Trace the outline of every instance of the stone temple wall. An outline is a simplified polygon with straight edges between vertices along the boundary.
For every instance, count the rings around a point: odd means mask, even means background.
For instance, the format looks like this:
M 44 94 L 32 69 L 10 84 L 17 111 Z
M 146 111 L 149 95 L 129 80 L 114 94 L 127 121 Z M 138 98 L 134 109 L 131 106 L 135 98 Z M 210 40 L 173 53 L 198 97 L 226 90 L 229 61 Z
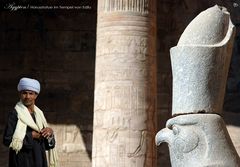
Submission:
M 89 0 L 91 9 L 85 10 L 58 10 L 54 11 L 50 10 L 12 11 L 0 11 L 0 90 L 1 94 L 0 99 L 1 110 L 0 125 L 0 136 L 2 136 L 8 110 L 12 110 L 18 98 L 16 87 L 19 79 L 23 76 L 33 77 L 39 79 L 42 85 L 42 90 L 37 102 L 38 106 L 45 111 L 47 119 L 54 129 L 57 137 L 57 145 L 59 152 L 61 163 L 63 167 L 91 167 L 92 136 L 93 116 L 93 102 L 96 38 L 96 34 L 97 2 Z M 194 17 L 200 12 L 216 4 L 227 7 L 231 14 L 232 20 L 236 27 L 236 34 L 231 67 L 229 72 L 227 90 L 224 107 L 224 118 L 228 126 L 228 130 L 240 154 L 240 70 L 239 66 L 240 62 L 240 0 L 215 0 L 211 1 L 205 0 L 177 0 L 173 1 L 167 0 L 157 0 L 157 68 L 158 72 L 157 79 L 158 96 L 157 105 L 158 130 L 162 129 L 165 125 L 167 119 L 171 116 L 171 112 L 172 80 L 169 49 L 177 44 L 178 39 L 185 28 Z M 167 147 L 164 145 L 157 148 L 158 154 L 158 166 L 170 166 Z M 7 148 L 0 144 L 0 167 L 6 167 L 8 152 Z

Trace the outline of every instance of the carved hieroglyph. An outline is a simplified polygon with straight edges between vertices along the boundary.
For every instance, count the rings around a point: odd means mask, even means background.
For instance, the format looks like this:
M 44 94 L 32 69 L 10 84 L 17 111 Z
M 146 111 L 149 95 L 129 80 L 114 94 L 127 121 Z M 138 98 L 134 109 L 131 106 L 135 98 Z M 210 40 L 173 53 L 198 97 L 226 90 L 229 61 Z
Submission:
M 88 152 L 92 149 L 88 147 L 92 144 L 91 143 L 92 135 L 90 130 L 89 129 L 89 133 L 81 133 L 81 131 L 79 127 L 75 124 L 68 124 L 62 125 L 50 124 L 50 128 L 51 126 L 53 128 L 57 144 L 56 143 L 56 147 L 58 151 L 59 160 L 59 164 L 61 167 L 84 166 L 88 167 L 90 163 L 91 165 L 91 159 L 89 154 L 88 156 Z M 81 163 L 81 165 L 78 164 Z
M 172 115 L 177 116 L 167 121 L 166 127 L 156 134 L 156 144 L 158 145 L 163 142 L 167 142 L 169 146 L 171 163 L 172 167 L 232 167 L 240 167 L 240 160 L 227 131 L 225 123 L 217 113 L 221 113 L 225 89 L 228 70 L 231 56 L 234 34 L 234 27 L 230 19 L 229 13 L 223 8 L 216 5 L 199 14 L 188 26 L 183 33 L 179 41 L 177 46 L 171 49 L 171 56 L 173 76 L 173 100 Z
M 156 86 L 156 48 L 155 44 L 156 32 L 156 27 L 155 0 L 99 0 L 98 5 L 97 38 L 96 61 L 95 80 L 94 115 L 93 145 L 92 154 L 92 167 L 148 167 L 155 166 L 155 153 L 154 138 L 155 134 Z

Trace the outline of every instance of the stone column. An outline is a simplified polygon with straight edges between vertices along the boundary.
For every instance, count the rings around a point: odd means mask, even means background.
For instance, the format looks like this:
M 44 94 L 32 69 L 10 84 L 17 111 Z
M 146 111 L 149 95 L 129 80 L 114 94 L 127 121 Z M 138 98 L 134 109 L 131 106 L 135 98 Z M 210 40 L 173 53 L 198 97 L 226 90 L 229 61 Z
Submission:
M 154 142 L 156 119 L 155 115 L 156 109 L 156 19 L 155 0 L 98 0 L 97 42 L 96 57 L 95 82 L 94 118 L 92 164 L 93 167 L 146 167 L 155 166 L 155 160 L 156 158 Z

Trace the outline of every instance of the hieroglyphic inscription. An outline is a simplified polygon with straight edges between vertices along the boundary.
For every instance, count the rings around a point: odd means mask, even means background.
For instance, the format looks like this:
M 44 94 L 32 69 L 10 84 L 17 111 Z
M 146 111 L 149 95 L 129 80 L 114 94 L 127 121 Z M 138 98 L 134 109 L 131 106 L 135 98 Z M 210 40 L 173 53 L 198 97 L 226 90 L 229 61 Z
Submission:
M 147 73 L 145 69 L 140 70 L 135 68 L 129 69 L 131 68 L 126 68 L 122 67 L 122 69 L 115 69 L 109 70 L 111 69 L 105 69 L 100 71 L 96 71 L 96 75 L 98 75 L 97 81 L 98 80 L 99 82 L 106 81 L 120 81 L 124 80 L 128 81 L 135 77 L 136 80 L 139 81 L 143 80 L 147 77 Z
M 58 151 L 59 161 L 59 165 L 63 167 L 66 166 L 75 166 L 81 163 L 81 166 L 89 166 L 90 163 L 91 165 L 91 160 L 87 152 L 87 149 L 91 151 L 91 148 L 86 148 L 91 146 L 92 137 L 92 133 L 86 134 L 87 133 L 82 133 L 78 126 L 74 124 L 68 124 L 70 125 L 64 124 L 49 124 L 49 126 L 53 129 L 56 140 L 56 150 Z M 83 136 L 85 138 L 85 142 L 83 138 Z
M 58 151 L 64 153 L 73 153 L 86 151 L 85 144 L 83 140 L 82 135 L 79 128 L 75 125 L 51 125 L 53 128 L 55 132 L 55 135 L 57 139 L 58 145 Z
M 135 36 L 106 36 L 99 39 L 100 44 L 97 45 L 97 56 L 100 56 L 113 54 L 128 53 L 128 56 L 131 60 L 131 57 L 135 59 L 143 60 L 146 59 L 146 54 L 152 53 L 152 52 L 148 46 L 148 39 L 147 37 Z
M 125 84 L 125 86 L 123 81 L 122 83 L 117 85 L 112 84 L 112 87 L 110 84 L 101 86 L 96 88 L 95 95 L 95 118 L 94 122 L 96 127 L 106 128 L 110 126 L 111 128 L 128 129 L 131 127 L 135 129 L 140 128 L 146 128 L 144 123 L 139 126 L 137 122 L 142 119 L 146 119 L 146 109 L 148 106 L 146 100 L 147 97 L 144 90 L 147 88 L 142 87 L 138 87 L 131 85 Z
M 138 114 L 138 110 L 145 110 L 146 108 L 146 101 L 145 90 L 148 88 L 143 87 L 139 87 L 136 85 L 134 85 L 129 81 L 122 82 L 124 81 L 120 82 L 116 82 L 104 83 L 100 85 L 97 85 L 95 93 L 96 98 L 95 105 L 95 111 L 106 111 L 104 110 L 121 112 L 123 114 L 127 114 L 132 116 Z M 101 99 L 101 101 L 98 101 L 97 98 Z

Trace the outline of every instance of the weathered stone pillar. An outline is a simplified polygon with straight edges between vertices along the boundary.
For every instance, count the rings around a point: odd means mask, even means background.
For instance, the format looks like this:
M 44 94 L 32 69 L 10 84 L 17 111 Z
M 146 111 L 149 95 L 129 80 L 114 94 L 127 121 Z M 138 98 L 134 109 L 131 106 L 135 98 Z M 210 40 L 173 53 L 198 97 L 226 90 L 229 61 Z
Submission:
M 94 118 L 92 164 L 93 167 L 148 167 L 155 166 L 155 159 L 156 159 L 154 142 L 156 102 L 156 19 L 155 0 L 98 0 L 98 7 L 97 38 L 96 60 L 95 83 Z

